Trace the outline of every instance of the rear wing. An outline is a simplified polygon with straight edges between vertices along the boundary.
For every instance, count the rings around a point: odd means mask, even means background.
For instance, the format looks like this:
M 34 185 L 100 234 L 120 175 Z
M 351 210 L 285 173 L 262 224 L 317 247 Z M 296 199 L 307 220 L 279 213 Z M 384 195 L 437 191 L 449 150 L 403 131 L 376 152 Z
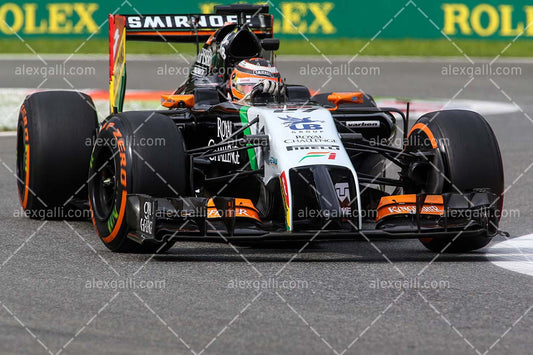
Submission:
M 247 22 L 249 27 L 260 39 L 273 37 L 273 16 L 268 13 L 268 6 L 240 5 L 217 6 L 215 14 L 174 14 L 151 15 L 109 15 L 109 82 L 110 108 L 111 112 L 122 112 L 125 91 L 126 77 L 126 40 L 136 40 L 162 42 L 197 43 L 206 41 L 220 28 L 229 23 L 241 24 Z

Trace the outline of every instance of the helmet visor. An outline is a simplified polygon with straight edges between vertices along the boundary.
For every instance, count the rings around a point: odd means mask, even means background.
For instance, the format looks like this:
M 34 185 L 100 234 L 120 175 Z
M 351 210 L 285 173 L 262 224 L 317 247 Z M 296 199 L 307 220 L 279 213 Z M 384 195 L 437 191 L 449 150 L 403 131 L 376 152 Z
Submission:
M 237 78 L 234 86 L 236 90 L 245 95 L 251 92 L 255 85 L 261 81 L 261 79 L 259 78 L 248 77 L 246 78 Z
M 238 78 L 236 81 L 234 86 L 236 90 L 245 95 L 251 92 L 254 87 L 263 80 L 278 81 L 273 78 L 267 78 L 251 77 L 247 77 L 245 78 Z

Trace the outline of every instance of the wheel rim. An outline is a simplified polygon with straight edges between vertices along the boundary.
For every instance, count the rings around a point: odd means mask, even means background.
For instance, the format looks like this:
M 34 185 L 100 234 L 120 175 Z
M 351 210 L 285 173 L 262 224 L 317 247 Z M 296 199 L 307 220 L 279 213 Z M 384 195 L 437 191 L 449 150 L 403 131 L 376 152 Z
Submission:
M 115 205 L 116 191 L 115 174 L 116 170 L 114 158 L 109 147 L 103 147 L 100 151 L 97 158 L 94 163 L 95 167 L 94 187 L 93 200 L 93 209 L 96 217 L 102 220 L 106 220 L 111 214 Z
M 433 150 L 435 153 L 425 177 L 426 182 L 424 188 L 425 192 L 431 194 L 441 194 L 445 181 L 444 177 L 446 169 L 445 164 L 440 151 L 441 146 L 433 147 L 429 143 L 431 140 L 427 133 L 421 130 L 416 130 L 409 136 L 410 142 L 409 140 L 408 150 L 417 152 L 418 151 L 424 152 Z M 419 191 L 413 188 L 410 188 L 405 192 L 410 193 L 418 193 Z

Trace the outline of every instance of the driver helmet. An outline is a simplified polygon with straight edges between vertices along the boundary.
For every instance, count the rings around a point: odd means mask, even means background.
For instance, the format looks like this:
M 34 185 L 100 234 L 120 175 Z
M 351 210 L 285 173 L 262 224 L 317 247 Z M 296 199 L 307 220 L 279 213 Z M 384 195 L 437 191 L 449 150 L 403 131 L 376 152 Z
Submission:
M 268 60 L 261 58 L 250 58 L 252 59 L 247 59 L 240 62 L 235 66 L 230 77 L 229 84 L 229 90 L 231 97 L 235 100 L 242 100 L 248 94 L 251 92 L 255 85 L 265 80 L 269 80 L 277 83 L 281 83 L 280 75 L 276 67 L 271 64 Z

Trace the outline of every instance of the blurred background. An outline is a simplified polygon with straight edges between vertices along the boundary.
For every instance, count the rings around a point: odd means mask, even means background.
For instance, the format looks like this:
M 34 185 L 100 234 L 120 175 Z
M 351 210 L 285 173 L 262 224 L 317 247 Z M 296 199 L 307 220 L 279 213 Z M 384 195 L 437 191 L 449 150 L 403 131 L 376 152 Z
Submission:
M 524 77 L 531 66 L 513 64 L 517 61 L 526 61 L 533 53 L 533 3 L 516 0 L 497 1 L 465 0 L 451 2 L 422 0 L 414 1 L 380 0 L 365 3 L 335 0 L 306 2 L 305 1 L 247 2 L 253 4 L 267 4 L 274 19 L 274 33 L 281 41 L 276 63 L 287 82 L 308 85 L 311 90 L 362 90 L 374 95 L 381 105 L 404 107 L 406 99 L 413 100 L 414 115 L 448 106 L 481 110 L 488 105 L 493 108 L 494 103 L 462 102 L 454 94 L 474 76 L 490 77 L 497 65 L 501 66 L 498 78 L 505 81 Z M 17 1 L 0 4 L 0 130 L 13 130 L 16 124 L 17 110 L 25 95 L 34 90 L 55 88 L 82 90 L 92 95 L 102 119 L 108 114 L 108 56 L 109 49 L 108 14 L 168 14 L 213 13 L 215 5 L 235 3 L 232 1 L 183 1 L 179 2 L 126 0 L 122 2 L 98 1 L 55 2 L 48 0 Z M 161 43 L 128 41 L 126 47 L 128 70 L 128 83 L 125 109 L 157 108 L 160 94 L 172 91 L 185 80 L 194 61 L 197 46 L 186 43 Z M 512 102 L 500 103 L 497 113 L 516 110 Z M 480 88 L 464 98 L 472 100 L 486 97 L 486 93 Z M 446 79 L 446 85 L 437 85 L 442 79 Z M 498 91 L 495 99 L 502 99 Z
M 268 4 L 275 19 L 275 34 L 283 40 L 279 54 L 317 54 L 321 51 L 331 54 L 352 54 L 360 50 L 365 55 L 397 55 L 456 56 L 460 54 L 450 39 L 471 56 L 494 56 L 501 52 L 513 38 L 519 36 L 521 40 L 506 51 L 507 56 L 529 56 L 532 52 L 533 46 L 531 41 L 522 41 L 533 38 L 533 26 L 528 26 L 533 20 L 533 3 L 519 0 L 496 1 L 488 0 L 431 1 L 427 0 L 410 1 L 384 0 L 364 2 L 334 0 L 306 2 L 302 1 L 275 1 L 247 3 Z M 31 53 L 26 43 L 39 53 L 107 53 L 107 15 L 111 13 L 129 14 L 210 13 L 216 4 L 228 4 L 236 1 L 187 1 L 173 2 L 158 0 L 148 1 L 93 1 L 59 2 L 45 0 L 3 2 L 0 6 L 0 34 L 2 53 Z M 129 47 L 131 53 L 168 53 L 168 47 L 142 44 Z M 191 52 L 192 46 L 178 46 L 180 50 Z M 362 47 L 371 39 L 373 46 Z

